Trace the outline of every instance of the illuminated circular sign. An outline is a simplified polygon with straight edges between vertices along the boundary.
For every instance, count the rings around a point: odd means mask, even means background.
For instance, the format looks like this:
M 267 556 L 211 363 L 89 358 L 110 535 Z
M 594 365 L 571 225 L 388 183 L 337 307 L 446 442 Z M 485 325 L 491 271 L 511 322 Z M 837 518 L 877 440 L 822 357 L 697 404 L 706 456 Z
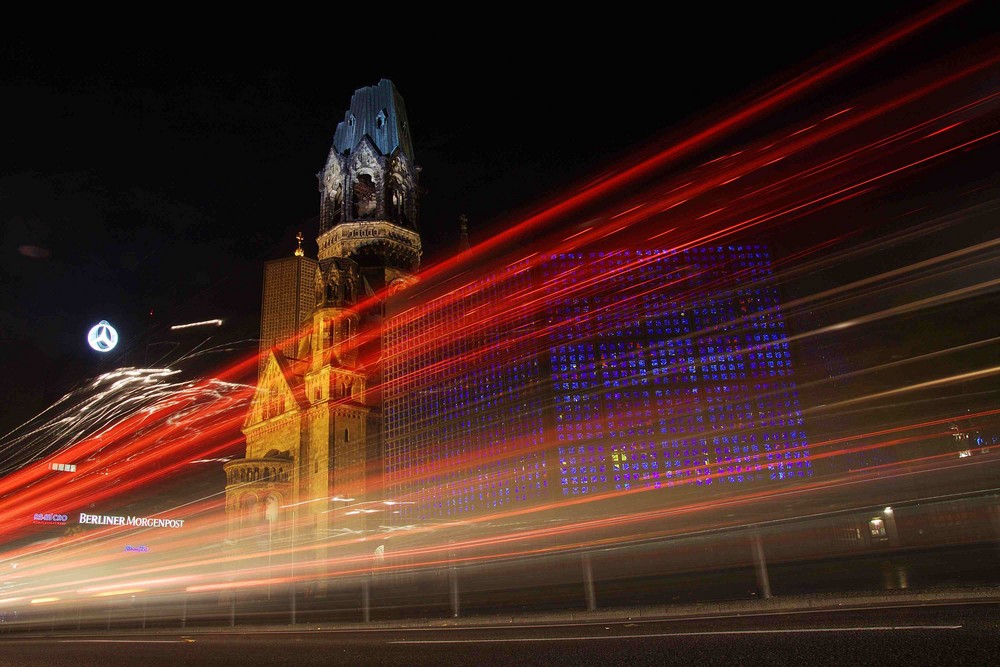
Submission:
M 118 334 L 108 321 L 103 320 L 90 329 L 87 338 L 89 345 L 95 350 L 101 352 L 108 352 L 115 347 L 118 341 Z

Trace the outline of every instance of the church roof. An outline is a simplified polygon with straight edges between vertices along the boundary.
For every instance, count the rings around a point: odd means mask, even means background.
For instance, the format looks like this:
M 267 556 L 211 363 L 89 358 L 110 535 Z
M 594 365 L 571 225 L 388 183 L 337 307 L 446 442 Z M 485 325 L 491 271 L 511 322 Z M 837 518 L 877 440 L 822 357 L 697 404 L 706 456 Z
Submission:
M 402 97 L 389 79 L 382 79 L 374 86 L 359 88 L 352 97 L 349 110 L 345 114 L 345 120 L 339 123 L 334 134 L 333 147 L 340 155 L 349 150 L 353 152 L 366 135 L 382 155 L 389 155 L 398 148 L 412 161 L 414 159 L 405 107 Z
M 308 365 L 307 363 L 287 357 L 278 347 L 273 347 L 271 350 L 282 373 L 300 408 L 305 408 L 309 406 L 309 402 L 306 396 L 304 375 Z

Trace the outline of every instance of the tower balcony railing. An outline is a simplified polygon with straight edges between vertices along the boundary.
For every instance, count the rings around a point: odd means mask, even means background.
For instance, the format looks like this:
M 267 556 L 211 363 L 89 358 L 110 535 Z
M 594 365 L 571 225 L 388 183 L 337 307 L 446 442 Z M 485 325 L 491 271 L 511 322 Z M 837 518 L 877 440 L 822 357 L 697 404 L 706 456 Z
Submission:
M 259 459 L 239 459 L 228 462 L 224 466 L 228 486 L 239 485 L 251 485 L 272 486 L 291 485 L 294 463 L 291 459 L 283 458 L 263 458 Z

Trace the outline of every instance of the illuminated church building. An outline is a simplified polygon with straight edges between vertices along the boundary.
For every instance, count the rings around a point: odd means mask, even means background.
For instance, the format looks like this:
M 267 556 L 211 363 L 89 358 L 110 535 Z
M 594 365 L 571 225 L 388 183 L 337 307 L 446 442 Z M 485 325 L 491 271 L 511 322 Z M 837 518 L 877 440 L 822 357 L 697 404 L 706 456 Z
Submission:
M 417 173 L 403 100 L 388 79 L 355 92 L 320 176 L 321 203 L 317 261 L 301 255 L 268 263 L 265 269 L 260 381 L 244 425 L 247 457 L 226 464 L 229 539 L 254 536 L 295 512 L 301 530 L 324 534 L 475 516 L 577 496 L 647 488 L 664 504 L 673 487 L 703 488 L 750 484 L 780 484 L 813 474 L 794 382 L 792 362 L 766 247 L 759 245 L 713 246 L 682 251 L 590 249 L 509 264 L 470 280 L 416 282 L 422 244 L 417 229 Z M 520 305 L 524 294 L 543 295 L 532 308 Z
M 261 328 L 261 360 L 258 385 L 242 430 L 247 440 L 246 457 L 226 464 L 229 539 L 253 536 L 294 511 L 304 531 L 322 534 L 333 528 L 328 498 L 361 499 L 380 491 L 377 471 L 380 465 L 380 410 L 377 386 L 378 335 L 356 347 L 359 331 L 379 331 L 380 306 L 369 297 L 386 289 L 390 294 L 413 282 L 422 251 L 417 230 L 417 174 L 404 103 L 391 81 L 383 79 L 377 85 L 356 90 L 344 120 L 338 124 L 325 166 L 318 176 L 321 195 L 317 261 L 297 251 L 294 257 L 266 263 Z M 362 528 L 362 518 L 346 527 Z

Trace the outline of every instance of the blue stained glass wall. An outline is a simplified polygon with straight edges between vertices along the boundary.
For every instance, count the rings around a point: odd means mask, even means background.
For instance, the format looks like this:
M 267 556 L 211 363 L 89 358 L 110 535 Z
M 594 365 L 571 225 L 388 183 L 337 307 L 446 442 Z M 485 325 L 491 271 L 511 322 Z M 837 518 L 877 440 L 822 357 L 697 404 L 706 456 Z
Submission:
M 695 248 L 687 251 L 632 251 L 551 255 L 542 275 L 559 296 L 549 303 L 550 320 L 564 323 L 549 334 L 559 485 L 564 496 L 640 487 L 662 488 L 682 484 L 735 484 L 758 480 L 778 481 L 809 477 L 812 470 L 776 288 L 770 283 L 770 256 L 762 245 Z M 578 291 L 572 287 L 590 276 L 601 276 L 600 281 Z
M 550 254 L 540 265 L 517 263 L 500 272 L 465 283 L 433 301 L 407 304 L 405 311 L 387 320 L 383 342 L 384 432 L 387 497 L 398 501 L 399 522 L 416 522 L 452 518 L 576 495 L 681 485 L 716 486 L 753 482 L 781 484 L 813 474 L 777 292 L 772 282 L 769 252 L 761 245 L 692 248 L 681 252 L 656 250 Z

